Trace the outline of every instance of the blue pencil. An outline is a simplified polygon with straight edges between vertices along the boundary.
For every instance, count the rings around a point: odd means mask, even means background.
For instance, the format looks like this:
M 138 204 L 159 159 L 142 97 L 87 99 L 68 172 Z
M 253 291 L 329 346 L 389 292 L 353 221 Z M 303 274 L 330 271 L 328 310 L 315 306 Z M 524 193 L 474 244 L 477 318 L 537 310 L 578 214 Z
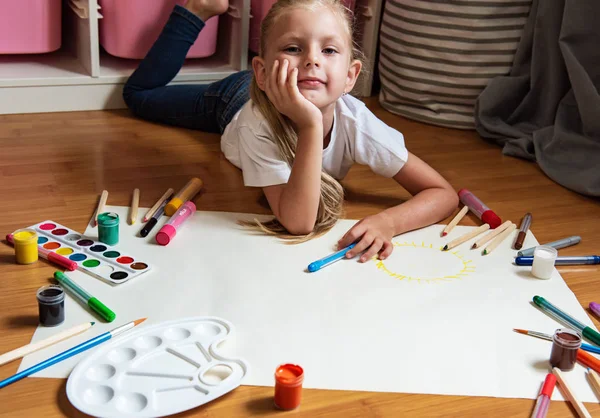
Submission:
M 313 262 L 308 265 L 308 271 L 313 272 L 317 271 L 345 257 L 346 253 L 353 248 L 356 244 L 354 243 L 341 250 L 323 258 L 319 260 Z
M 96 346 L 134 327 L 147 319 L 143 318 L 128 323 L 91 339 L 86 341 L 67 350 L 37 364 L 10 377 L 1 381 L 0 382 L 0 389 L 26 377 L 80 353 Z

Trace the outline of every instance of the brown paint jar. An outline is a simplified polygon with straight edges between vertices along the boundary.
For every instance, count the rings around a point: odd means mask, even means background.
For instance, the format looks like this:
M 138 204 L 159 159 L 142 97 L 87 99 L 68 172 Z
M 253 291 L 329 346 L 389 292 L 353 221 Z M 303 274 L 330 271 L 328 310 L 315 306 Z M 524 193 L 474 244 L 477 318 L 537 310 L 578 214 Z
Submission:
M 577 352 L 582 343 L 582 338 L 578 332 L 568 329 L 557 329 L 554 334 L 551 354 L 550 359 L 550 364 L 552 367 L 556 367 L 563 371 L 571 371 L 575 366 L 577 356 Z

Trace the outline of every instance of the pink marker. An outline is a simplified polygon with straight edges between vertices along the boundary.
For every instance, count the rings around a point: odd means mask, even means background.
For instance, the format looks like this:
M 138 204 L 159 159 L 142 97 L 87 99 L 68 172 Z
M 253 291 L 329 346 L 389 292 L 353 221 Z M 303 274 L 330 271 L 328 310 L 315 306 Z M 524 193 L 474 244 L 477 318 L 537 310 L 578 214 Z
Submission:
M 41 256 L 50 262 L 67 269 L 67 270 L 74 271 L 77 269 L 78 265 L 76 262 L 71 260 L 56 253 L 46 249 L 42 246 L 38 245 L 38 251 L 40 256 Z M 14 245 L 14 240 L 12 234 L 7 234 L 6 239 L 10 244 Z
M 196 211 L 196 205 L 191 201 L 187 201 L 181 206 L 175 214 L 173 214 L 169 221 L 160 229 L 155 238 L 157 243 L 164 246 L 168 244 L 175 237 L 177 230 L 183 223 L 187 219 Z
M 501 225 L 502 221 L 496 214 L 472 193 L 466 189 L 461 189 L 458 193 L 459 198 L 464 205 L 468 206 L 471 211 L 480 219 L 485 223 L 489 224 L 490 228 L 494 229 Z

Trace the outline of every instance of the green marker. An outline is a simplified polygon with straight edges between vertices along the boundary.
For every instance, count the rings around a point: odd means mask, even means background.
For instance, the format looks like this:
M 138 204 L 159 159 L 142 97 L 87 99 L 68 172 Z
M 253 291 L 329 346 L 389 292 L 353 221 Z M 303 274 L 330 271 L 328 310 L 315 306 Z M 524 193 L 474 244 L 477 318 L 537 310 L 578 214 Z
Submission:
M 534 304 L 546 312 L 555 319 L 568 324 L 582 333 L 583 337 L 597 345 L 600 345 L 600 333 L 573 318 L 553 305 L 544 298 L 536 295 L 533 299 Z
M 54 274 L 54 278 L 63 286 L 71 291 L 71 293 L 81 300 L 82 302 L 86 304 L 101 317 L 108 322 L 113 322 L 117 315 L 96 298 L 92 296 L 66 276 L 63 272 L 57 270 Z

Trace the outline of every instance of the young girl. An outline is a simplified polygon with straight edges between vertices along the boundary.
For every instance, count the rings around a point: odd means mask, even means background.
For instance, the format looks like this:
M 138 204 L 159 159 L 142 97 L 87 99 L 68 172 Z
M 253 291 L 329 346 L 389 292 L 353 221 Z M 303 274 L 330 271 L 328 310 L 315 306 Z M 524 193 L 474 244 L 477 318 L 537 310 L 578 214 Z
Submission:
M 337 0 L 279 0 L 270 10 L 261 25 L 260 54 L 252 60 L 253 72 L 240 72 L 208 85 L 167 85 L 180 69 L 188 52 L 208 18 L 226 12 L 228 0 L 188 0 L 184 7 L 175 6 L 168 22 L 152 48 L 125 85 L 123 98 L 133 112 L 145 119 L 222 134 L 221 148 L 227 159 L 242 170 L 245 185 L 262 188 L 275 217 L 271 222 L 252 224 L 266 232 L 289 238 L 309 239 L 330 229 L 342 214 L 343 190 L 337 180 L 345 176 L 353 163 L 368 165 L 375 173 L 392 178 L 415 197 L 404 203 L 362 219 L 337 242 L 340 249 L 356 242 L 355 247 L 347 253 L 348 259 L 362 253 L 360 261 L 365 262 L 378 253 L 380 259 L 386 259 L 393 251 L 392 239 L 395 235 L 432 224 L 448 216 L 459 204 L 456 193 L 440 174 L 405 148 L 402 134 L 386 125 L 372 114 L 362 102 L 347 94 L 355 85 L 362 66 L 359 53 L 354 47 L 350 12 Z

